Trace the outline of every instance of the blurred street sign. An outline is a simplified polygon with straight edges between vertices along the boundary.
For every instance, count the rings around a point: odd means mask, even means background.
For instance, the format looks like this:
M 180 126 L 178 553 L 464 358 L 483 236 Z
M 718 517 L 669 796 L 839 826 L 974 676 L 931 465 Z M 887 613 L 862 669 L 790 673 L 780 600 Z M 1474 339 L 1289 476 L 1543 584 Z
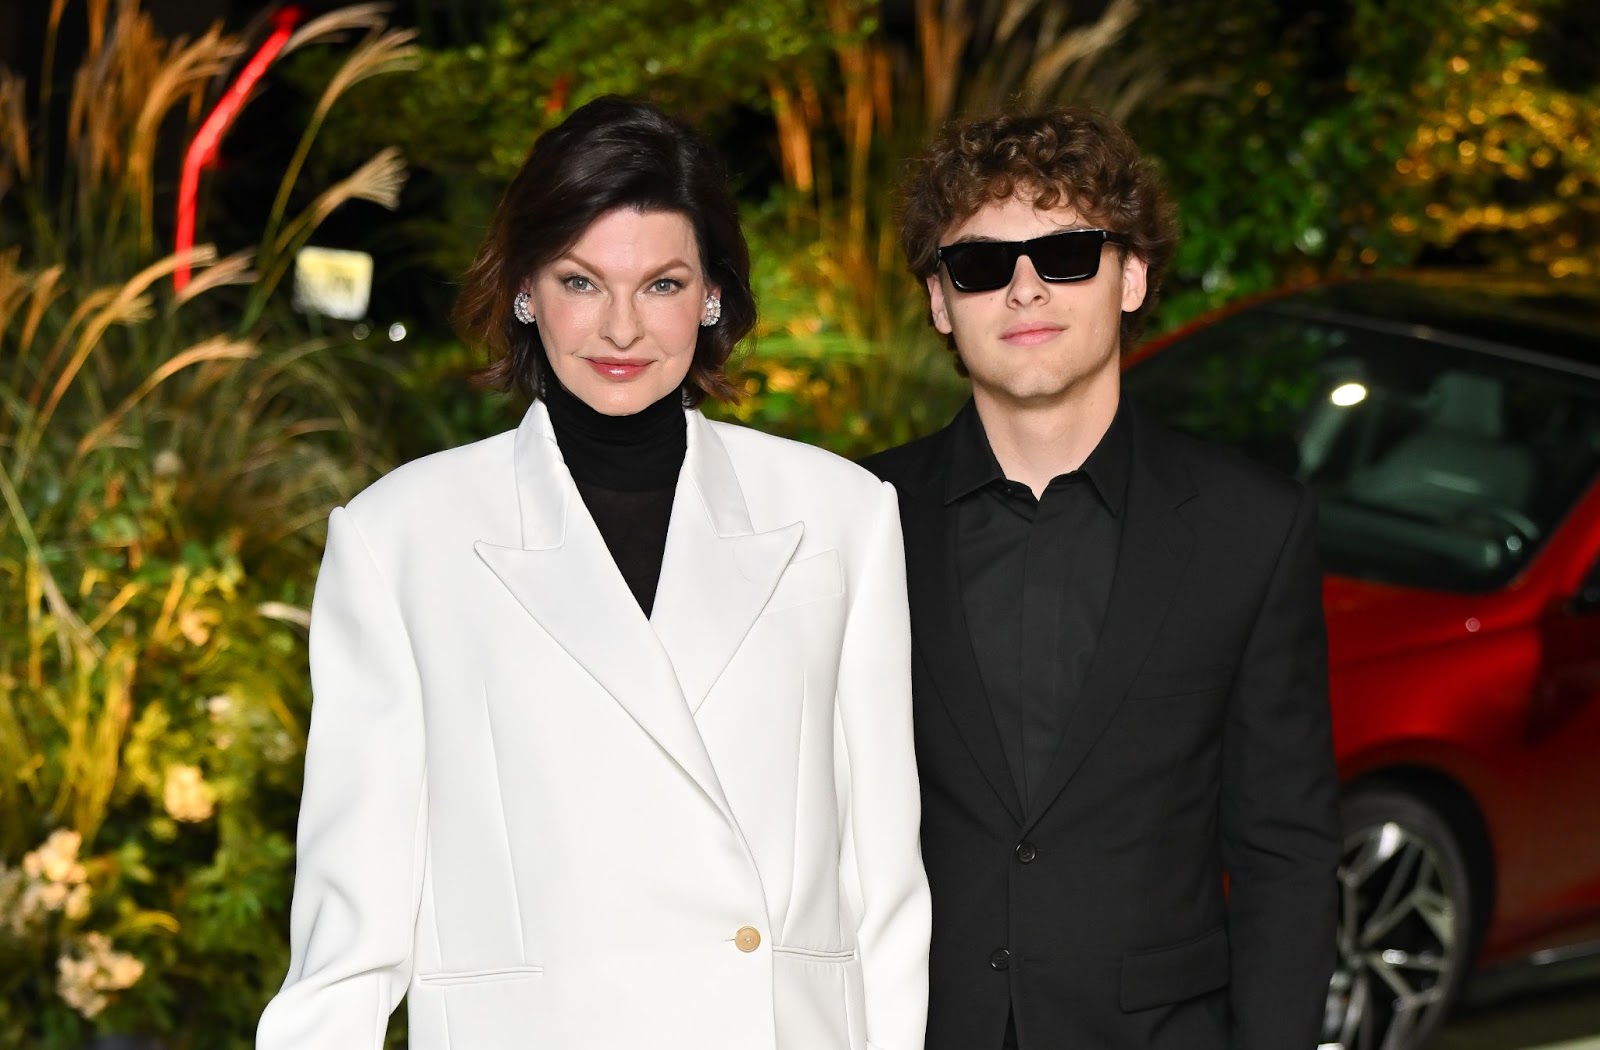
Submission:
M 373 260 L 369 253 L 314 247 L 305 247 L 296 255 L 293 302 L 296 309 L 350 321 L 356 321 L 366 317 L 372 284 Z

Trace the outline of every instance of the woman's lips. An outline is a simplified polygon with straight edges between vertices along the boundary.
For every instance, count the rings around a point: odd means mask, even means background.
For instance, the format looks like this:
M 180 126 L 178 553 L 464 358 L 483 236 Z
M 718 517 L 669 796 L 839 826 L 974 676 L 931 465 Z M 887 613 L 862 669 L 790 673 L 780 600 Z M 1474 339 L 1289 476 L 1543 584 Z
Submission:
M 1048 341 L 1064 330 L 1061 326 L 1044 324 L 1019 325 L 1005 331 L 1002 335 L 1002 340 L 1013 346 L 1035 346 Z
M 604 378 L 614 380 L 626 380 L 637 376 L 649 365 L 649 361 L 639 360 L 609 359 L 585 359 L 591 368 Z

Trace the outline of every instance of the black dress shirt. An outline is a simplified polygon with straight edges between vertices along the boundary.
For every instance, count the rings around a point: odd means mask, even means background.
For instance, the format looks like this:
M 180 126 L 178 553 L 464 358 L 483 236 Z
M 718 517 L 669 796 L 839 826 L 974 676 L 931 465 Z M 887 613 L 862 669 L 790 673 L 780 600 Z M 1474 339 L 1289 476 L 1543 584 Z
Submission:
M 958 420 L 945 497 L 946 505 L 957 502 L 958 566 L 962 598 L 977 665 L 1025 809 L 1041 783 L 1057 749 L 1098 640 L 1111 589 L 1131 461 L 1128 425 L 1120 406 L 1104 436 L 1079 469 L 1053 478 L 1037 500 L 1027 485 L 1005 477 L 993 453 L 974 405 L 970 401 Z
M 553 381 L 544 394 L 553 429 L 566 466 L 613 559 L 647 619 L 650 615 L 659 579 L 677 480 L 686 453 L 686 421 L 680 393 L 675 391 L 633 415 L 611 416 L 598 412 Z

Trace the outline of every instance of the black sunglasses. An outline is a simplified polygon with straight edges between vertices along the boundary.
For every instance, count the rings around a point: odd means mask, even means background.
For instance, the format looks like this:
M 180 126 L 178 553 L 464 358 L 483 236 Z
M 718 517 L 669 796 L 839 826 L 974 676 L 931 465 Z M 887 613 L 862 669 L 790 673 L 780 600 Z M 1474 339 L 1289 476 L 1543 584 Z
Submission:
M 1053 282 L 1073 282 L 1092 279 L 1099 270 L 1103 244 L 1126 246 L 1130 243 L 1126 235 L 1099 229 L 1078 229 L 1060 232 L 1024 241 L 966 241 L 939 247 L 937 253 L 956 289 L 963 292 L 985 292 L 1002 288 L 1012 281 L 1017 261 L 1023 256 L 1028 256 L 1040 278 Z

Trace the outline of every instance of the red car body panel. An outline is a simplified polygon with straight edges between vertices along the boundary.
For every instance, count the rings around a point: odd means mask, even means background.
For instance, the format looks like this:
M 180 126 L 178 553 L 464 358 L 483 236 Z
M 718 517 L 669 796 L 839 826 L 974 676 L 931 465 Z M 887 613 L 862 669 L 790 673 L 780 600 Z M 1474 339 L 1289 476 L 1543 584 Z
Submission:
M 1569 601 L 1600 556 L 1600 490 L 1594 484 L 1519 578 L 1503 590 L 1479 596 L 1410 589 L 1335 576 L 1325 579 L 1324 600 L 1328 618 L 1334 739 L 1341 776 L 1347 781 L 1396 769 L 1428 771 L 1453 780 L 1473 799 L 1484 821 L 1496 869 L 1494 907 L 1478 962 L 1485 966 L 1600 937 L 1600 611 L 1574 612 Z

